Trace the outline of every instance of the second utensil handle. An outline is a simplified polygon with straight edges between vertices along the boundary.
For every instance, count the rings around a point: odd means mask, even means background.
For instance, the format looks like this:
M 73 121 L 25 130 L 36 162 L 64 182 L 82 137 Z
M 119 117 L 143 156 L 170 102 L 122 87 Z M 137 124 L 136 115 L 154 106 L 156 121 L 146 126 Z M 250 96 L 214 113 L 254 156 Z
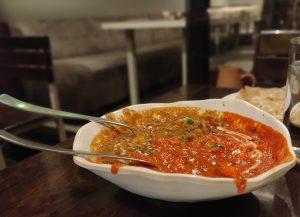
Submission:
M 106 123 L 111 124 L 117 125 L 129 128 L 131 128 L 131 127 L 124 123 L 104 118 L 96 117 L 80 114 L 69 112 L 58 110 L 48 108 L 35 105 L 19 100 L 6 94 L 1 94 L 0 97 L 0 102 L 6 105 L 17 109 L 46 115 L 64 118 L 73 119 L 78 119 L 82 120 L 91 121 L 102 124 Z

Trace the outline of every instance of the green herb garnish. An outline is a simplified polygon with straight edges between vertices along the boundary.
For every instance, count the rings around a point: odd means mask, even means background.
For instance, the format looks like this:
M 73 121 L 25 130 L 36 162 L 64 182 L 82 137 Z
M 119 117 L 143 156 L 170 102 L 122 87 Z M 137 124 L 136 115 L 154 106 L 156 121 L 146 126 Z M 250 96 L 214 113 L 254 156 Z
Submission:
M 118 155 L 122 153 L 123 152 L 119 149 L 115 150 L 114 149 L 113 154 L 114 154 Z
M 135 150 L 141 153 L 142 154 L 147 155 L 151 155 L 157 151 L 157 148 L 151 146 L 151 141 L 147 140 L 146 140 L 141 144 L 144 144 L 140 146 Z
M 173 130 L 171 129 L 166 129 L 165 133 L 164 134 L 169 137 L 172 136 L 173 136 Z
M 186 118 L 186 124 L 191 125 L 195 124 L 194 123 L 194 120 L 191 118 Z

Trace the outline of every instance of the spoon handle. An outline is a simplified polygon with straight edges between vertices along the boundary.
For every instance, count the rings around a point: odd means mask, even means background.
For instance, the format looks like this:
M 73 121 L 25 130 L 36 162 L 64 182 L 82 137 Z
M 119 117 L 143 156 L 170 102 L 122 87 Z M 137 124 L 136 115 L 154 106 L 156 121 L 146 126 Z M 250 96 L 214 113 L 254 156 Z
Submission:
M 39 106 L 24 102 L 8 95 L 6 94 L 1 94 L 0 97 L 0 102 L 6 105 L 17 109 L 46 115 L 51 116 L 59 117 L 63 118 L 74 119 L 86 120 L 96 122 L 102 124 L 108 123 L 109 124 L 113 124 L 129 128 L 131 128 L 130 126 L 124 123 L 108 119 L 95 117 L 86 115 L 69 112 L 52 109 Z
M 92 156 L 109 158 L 125 160 L 128 160 L 140 162 L 145 164 L 149 164 L 149 163 L 141 159 L 119 155 L 107 154 L 91 152 L 83 151 L 79 151 L 68 149 L 63 148 L 55 146 L 51 146 L 38 143 L 24 139 L 21 138 L 13 135 L 4 130 L 0 130 L 0 138 L 7 141 L 23 147 L 42 151 L 46 151 L 58 153 L 63 154 L 81 156 Z
M 297 157 L 297 159 L 298 157 L 300 161 L 300 148 L 298 147 L 293 147 L 293 151 L 294 151 Z

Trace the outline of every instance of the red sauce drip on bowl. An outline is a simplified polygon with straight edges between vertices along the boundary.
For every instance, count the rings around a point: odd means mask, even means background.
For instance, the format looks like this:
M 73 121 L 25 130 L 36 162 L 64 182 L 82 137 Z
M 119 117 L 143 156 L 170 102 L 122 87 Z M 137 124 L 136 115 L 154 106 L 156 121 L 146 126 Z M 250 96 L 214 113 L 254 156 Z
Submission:
M 120 168 L 126 164 L 120 163 L 113 163 L 111 167 L 111 172 L 115 174 L 117 174 Z

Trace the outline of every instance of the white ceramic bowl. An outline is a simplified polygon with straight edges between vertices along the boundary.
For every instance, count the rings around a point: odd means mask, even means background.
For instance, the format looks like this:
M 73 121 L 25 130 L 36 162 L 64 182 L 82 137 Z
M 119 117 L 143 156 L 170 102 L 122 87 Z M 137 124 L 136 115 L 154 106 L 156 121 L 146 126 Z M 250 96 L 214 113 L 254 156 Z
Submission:
M 232 178 L 213 178 L 184 174 L 176 174 L 164 173 L 141 167 L 129 166 L 121 167 L 117 174 L 112 174 L 110 170 L 112 165 L 104 164 L 98 164 L 90 162 L 81 157 L 75 156 L 73 161 L 79 166 L 85 168 L 119 186 L 133 193 L 147 197 L 169 201 L 181 202 L 211 200 L 229 197 L 237 195 L 237 188 Z M 240 100 L 209 99 L 198 101 L 186 101 L 164 104 L 160 103 L 150 104 L 142 104 L 128 107 L 132 109 L 139 110 L 164 106 L 185 106 L 200 107 L 206 109 L 210 109 L 233 112 L 254 119 L 272 127 L 276 130 L 280 131 L 286 139 L 288 144 L 289 149 L 293 156 L 293 160 L 289 162 L 281 164 L 262 174 L 253 178 L 249 178 L 247 182 L 247 187 L 245 193 L 250 192 L 277 179 L 284 174 L 295 165 L 295 155 L 292 149 L 291 139 L 288 131 L 282 123 L 270 115 L 244 101 Z M 103 127 L 95 123 L 91 122 L 78 129 L 73 146 L 73 150 L 82 150 L 89 151 L 91 141 Z M 121 114 L 121 110 L 114 112 L 117 116 Z

